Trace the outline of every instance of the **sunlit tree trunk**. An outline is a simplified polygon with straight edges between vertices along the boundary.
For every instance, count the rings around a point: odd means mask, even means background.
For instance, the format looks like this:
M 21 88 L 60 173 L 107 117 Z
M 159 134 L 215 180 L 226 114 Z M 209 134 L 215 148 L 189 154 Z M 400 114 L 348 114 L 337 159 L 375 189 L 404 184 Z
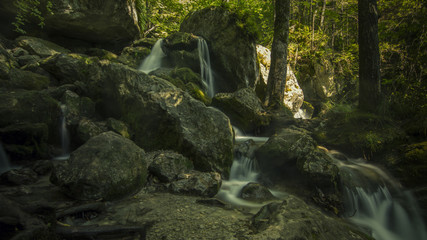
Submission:
M 272 47 L 271 58 L 271 62 L 267 86 L 266 102 L 267 106 L 273 108 L 277 108 L 283 104 L 285 81 L 286 83 L 287 63 L 288 42 L 289 34 L 289 27 L 290 5 L 290 0 L 275 0 L 275 9 L 274 32 Z
M 376 0 L 358 0 L 358 7 L 359 31 L 359 108 L 366 111 L 374 111 L 377 109 L 380 99 L 380 94 L 381 90 L 380 85 L 380 59 L 379 50 L 378 27 L 378 19 L 377 4 Z

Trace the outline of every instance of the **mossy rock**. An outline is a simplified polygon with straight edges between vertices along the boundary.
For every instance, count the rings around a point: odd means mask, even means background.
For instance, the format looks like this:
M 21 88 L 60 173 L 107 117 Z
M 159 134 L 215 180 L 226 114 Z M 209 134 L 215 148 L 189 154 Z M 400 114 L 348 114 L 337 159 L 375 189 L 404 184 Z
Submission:
M 405 139 L 405 134 L 392 120 L 386 117 L 344 107 L 329 111 L 325 116 L 325 122 L 314 134 L 315 138 L 320 144 L 324 144 L 330 148 L 334 148 L 359 157 L 363 156 L 369 159 L 374 155 L 378 154 L 385 151 L 389 148 L 401 144 Z
M 15 89 L 38 90 L 47 89 L 50 83 L 50 79 L 46 76 L 35 73 L 28 71 L 12 68 L 9 73 L 9 80 L 0 81 L 0 87 Z

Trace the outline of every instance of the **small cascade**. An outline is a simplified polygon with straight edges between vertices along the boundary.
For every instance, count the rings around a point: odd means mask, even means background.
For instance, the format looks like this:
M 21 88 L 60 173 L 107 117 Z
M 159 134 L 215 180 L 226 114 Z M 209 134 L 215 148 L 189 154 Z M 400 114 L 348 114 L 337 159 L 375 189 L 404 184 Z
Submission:
M 340 157 L 341 161 L 334 158 L 340 168 L 340 173 L 344 191 L 344 200 L 346 212 L 345 217 L 356 224 L 369 231 L 375 240 L 410 240 L 427 239 L 427 231 L 419 210 L 417 203 L 411 193 L 402 189 L 400 185 L 381 169 L 373 165 L 367 163 L 361 159 L 349 159 Z M 334 157 L 334 153 L 330 156 Z
M 8 157 L 4 149 L 2 144 L 0 142 L 0 174 L 4 173 L 5 172 L 10 170 L 11 169 L 11 165 Z
M 161 67 L 163 58 L 167 55 L 162 50 L 163 39 L 159 39 L 155 44 L 152 49 L 150 54 L 144 59 L 139 68 L 139 70 L 147 74 Z
M 236 135 L 235 137 L 236 141 L 242 144 L 240 149 L 235 152 L 234 160 L 231 167 L 229 180 L 223 180 L 221 188 L 217 195 L 218 198 L 225 201 L 239 206 L 258 207 L 262 206 L 261 204 L 253 203 L 239 198 L 239 194 L 244 186 L 251 182 L 258 182 L 258 168 L 256 164 L 254 153 L 254 149 L 257 147 L 257 143 L 263 143 L 269 138 L 261 138 L 239 135 L 243 132 L 233 126 Z
M 207 43 L 203 38 L 199 38 L 198 41 L 198 50 L 200 65 L 201 77 L 206 87 L 207 91 L 209 97 L 213 97 L 215 95 L 215 91 L 214 80 L 210 62 L 210 58 L 209 51 Z
M 61 118 L 60 128 L 61 144 L 61 155 L 57 157 L 54 158 L 57 160 L 65 160 L 69 158 L 70 157 L 69 150 L 70 142 L 70 138 L 66 124 L 66 114 L 67 108 L 65 104 L 61 104 L 61 113 L 62 111 Z

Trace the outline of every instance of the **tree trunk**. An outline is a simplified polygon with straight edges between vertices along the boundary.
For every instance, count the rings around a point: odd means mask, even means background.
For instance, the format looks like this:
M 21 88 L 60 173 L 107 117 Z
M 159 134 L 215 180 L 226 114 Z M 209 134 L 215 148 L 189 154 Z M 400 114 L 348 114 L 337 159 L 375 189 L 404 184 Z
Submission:
M 359 35 L 359 108 L 366 111 L 374 111 L 376 110 L 380 100 L 380 94 L 381 90 L 380 85 L 380 61 L 379 50 L 378 27 L 378 19 L 377 4 L 376 0 L 358 0 Z
M 284 91 L 285 84 L 286 80 L 287 64 L 288 41 L 289 33 L 290 0 L 275 0 L 275 11 L 274 32 L 271 55 L 271 62 L 267 85 L 266 105 L 271 108 L 277 108 L 283 105 Z
M 321 30 L 323 27 L 324 22 L 324 18 L 326 7 L 326 0 L 323 0 L 322 10 L 321 10 L 320 25 Z

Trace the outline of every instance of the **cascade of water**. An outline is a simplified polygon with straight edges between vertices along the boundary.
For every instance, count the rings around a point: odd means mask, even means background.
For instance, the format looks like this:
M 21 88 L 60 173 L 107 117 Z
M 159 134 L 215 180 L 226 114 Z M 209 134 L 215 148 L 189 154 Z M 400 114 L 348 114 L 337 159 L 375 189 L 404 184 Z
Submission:
M 161 67 L 162 61 L 165 56 L 166 56 L 162 49 L 162 45 L 163 39 L 159 39 L 155 44 L 152 49 L 150 54 L 144 59 L 139 68 L 139 70 L 147 74 Z
M 370 231 L 372 236 L 377 240 L 408 240 L 427 239 L 427 232 L 417 204 L 411 193 L 402 189 L 395 181 L 379 168 L 367 163 L 360 159 L 354 160 L 340 161 L 335 158 L 340 168 L 340 173 L 344 191 L 344 199 L 346 211 L 346 217 L 358 225 Z
M 61 151 L 62 151 L 61 155 L 55 158 L 55 159 L 60 160 L 64 160 L 68 159 L 70 155 L 69 154 L 70 139 L 68 131 L 66 124 L 66 114 L 67 108 L 65 104 L 61 104 L 61 113 L 62 111 L 61 118 L 60 128 L 61 142 Z
M 253 148 L 255 147 L 256 143 L 265 142 L 268 138 L 261 138 L 239 135 L 243 133 L 235 127 L 233 127 L 236 135 L 236 141 L 241 142 L 241 144 L 244 144 L 244 151 L 236 151 L 233 162 L 231 167 L 229 180 L 223 180 L 221 188 L 217 195 L 217 197 L 225 201 L 236 205 L 243 206 L 254 206 L 258 207 L 262 205 L 254 203 L 239 198 L 239 194 L 244 186 L 251 182 L 258 182 L 258 170 L 253 152 Z
M 0 174 L 1 174 L 11 169 L 11 165 L 8 157 L 4 149 L 2 144 L 0 142 Z
M 209 51 L 207 43 L 203 38 L 199 38 L 198 41 L 198 50 L 200 65 L 201 77 L 207 89 L 207 92 L 209 97 L 213 97 L 215 93 L 215 91 L 214 80 L 210 62 L 210 58 Z

